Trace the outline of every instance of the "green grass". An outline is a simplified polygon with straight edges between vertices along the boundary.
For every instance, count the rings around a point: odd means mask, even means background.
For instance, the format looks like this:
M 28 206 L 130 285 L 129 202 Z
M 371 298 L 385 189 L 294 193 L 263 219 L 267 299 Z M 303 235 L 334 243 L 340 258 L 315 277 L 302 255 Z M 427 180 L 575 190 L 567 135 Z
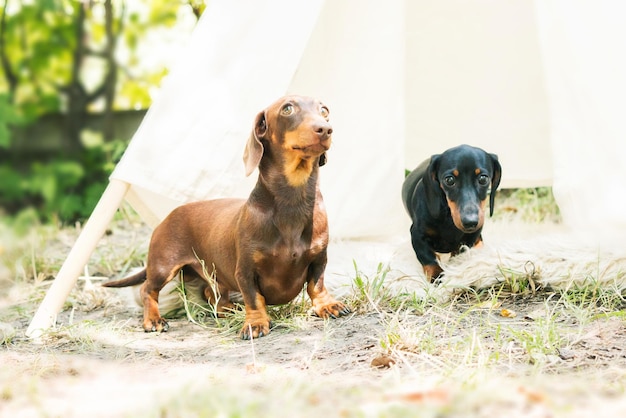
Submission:
M 574 285 L 568 289 L 556 291 L 542 288 L 536 282 L 538 273 L 530 262 L 522 272 L 500 268 L 506 280 L 496 286 L 479 290 L 465 289 L 446 302 L 431 296 L 423 297 L 416 304 L 416 294 L 393 293 L 386 284 L 387 269 L 379 265 L 375 274 L 368 276 L 355 267 L 350 301 L 359 313 L 376 312 L 386 327 L 377 340 L 382 352 L 400 359 L 423 359 L 425 367 L 445 373 L 452 373 L 462 367 L 531 367 L 538 370 L 548 369 L 561 360 L 560 353 L 571 348 L 587 330 L 594 327 L 597 321 L 608 318 L 624 318 L 624 297 L 618 289 L 599 285 L 596 281 L 590 280 L 583 285 Z
M 539 187 L 536 188 L 502 189 L 497 191 L 495 202 L 494 219 L 509 219 L 513 218 L 520 219 L 527 222 L 561 222 L 560 212 L 551 188 L 547 187 Z

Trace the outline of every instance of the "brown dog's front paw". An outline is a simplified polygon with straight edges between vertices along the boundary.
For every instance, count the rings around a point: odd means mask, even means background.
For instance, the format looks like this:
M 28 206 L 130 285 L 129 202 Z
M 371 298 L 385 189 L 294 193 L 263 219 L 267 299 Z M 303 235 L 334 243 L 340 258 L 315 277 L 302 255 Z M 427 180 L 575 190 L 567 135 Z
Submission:
M 167 321 L 160 317 L 156 320 L 152 319 L 148 319 L 144 320 L 143 328 L 145 332 L 165 332 L 169 330 L 169 325 Z
M 325 319 L 329 317 L 335 319 L 340 316 L 349 314 L 352 311 L 346 305 L 338 301 L 333 297 L 329 293 L 323 285 L 322 281 L 315 282 L 311 281 L 308 285 L 307 290 L 312 303 L 315 314 L 320 317 Z
M 266 336 L 270 333 L 271 323 L 269 316 L 263 311 L 256 310 L 257 311 L 246 312 L 246 318 L 241 331 L 241 338 L 245 340 Z
M 320 317 L 325 319 L 329 317 L 335 319 L 341 316 L 351 313 L 351 309 L 341 302 L 337 301 L 330 297 L 322 303 L 314 303 L 313 309 L 316 315 Z
M 270 332 L 271 323 L 269 321 L 264 324 L 258 324 L 254 325 L 247 323 L 245 323 L 241 331 L 241 338 L 245 340 L 262 337 L 268 335 Z

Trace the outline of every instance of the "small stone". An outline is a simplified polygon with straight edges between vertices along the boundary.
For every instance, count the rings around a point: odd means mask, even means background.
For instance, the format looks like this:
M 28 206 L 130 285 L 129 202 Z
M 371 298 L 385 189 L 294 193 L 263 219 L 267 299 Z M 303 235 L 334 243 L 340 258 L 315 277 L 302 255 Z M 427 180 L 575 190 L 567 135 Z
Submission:
M 558 352 L 559 357 L 563 360 L 571 360 L 575 358 L 576 356 L 575 352 L 572 350 L 561 348 L 563 349 L 559 349 Z

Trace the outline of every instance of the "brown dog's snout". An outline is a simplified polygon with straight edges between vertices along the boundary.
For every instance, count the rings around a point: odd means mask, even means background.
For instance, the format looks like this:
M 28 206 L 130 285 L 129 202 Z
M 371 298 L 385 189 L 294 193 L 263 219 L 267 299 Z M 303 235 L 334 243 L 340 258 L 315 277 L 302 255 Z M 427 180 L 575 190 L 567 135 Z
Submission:
M 323 140 L 329 138 L 332 134 L 333 130 L 331 125 L 328 123 L 318 123 L 313 126 L 313 128 L 314 132 Z

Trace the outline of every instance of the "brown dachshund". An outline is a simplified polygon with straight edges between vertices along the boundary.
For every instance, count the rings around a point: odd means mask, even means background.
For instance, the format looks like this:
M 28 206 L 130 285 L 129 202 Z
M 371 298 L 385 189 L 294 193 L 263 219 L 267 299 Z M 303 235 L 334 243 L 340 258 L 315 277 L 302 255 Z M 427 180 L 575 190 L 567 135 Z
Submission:
M 497 155 L 488 153 L 481 149 L 466 145 L 460 145 L 433 156 L 421 164 L 406 177 L 402 189 L 402 198 L 406 209 L 412 221 L 410 230 L 413 249 L 429 280 L 437 279 L 443 271 L 437 261 L 436 253 L 458 253 L 462 245 L 470 247 L 482 245 L 482 231 L 487 196 L 490 189 L 489 214 L 493 213 L 495 194 L 501 178 L 501 167 Z
M 293 300 L 302 290 L 305 284 L 315 313 L 322 318 L 342 316 L 349 313 L 350 309 L 332 297 L 324 286 L 324 273 L 327 260 L 328 229 L 327 217 L 319 187 L 319 167 L 325 164 L 327 151 L 331 144 L 332 128 L 328 121 L 329 109 L 319 101 L 308 97 L 290 96 L 280 99 L 258 114 L 244 152 L 244 161 L 247 175 L 259 168 L 258 180 L 248 199 L 219 199 L 185 204 L 173 210 L 154 231 L 150 243 L 146 269 L 128 278 L 103 284 L 108 287 L 122 287 L 144 282 L 140 292 L 144 307 L 143 327 L 146 332 L 167 331 L 169 325 L 159 314 L 158 299 L 160 290 L 182 270 L 184 280 L 204 278 L 203 265 L 214 266 L 218 297 L 208 284 L 204 289 L 205 298 L 216 306 L 218 314 L 234 307 L 228 292 L 241 292 L 246 312 L 241 335 L 245 340 L 269 334 L 271 325 L 266 305 L 283 304 Z

